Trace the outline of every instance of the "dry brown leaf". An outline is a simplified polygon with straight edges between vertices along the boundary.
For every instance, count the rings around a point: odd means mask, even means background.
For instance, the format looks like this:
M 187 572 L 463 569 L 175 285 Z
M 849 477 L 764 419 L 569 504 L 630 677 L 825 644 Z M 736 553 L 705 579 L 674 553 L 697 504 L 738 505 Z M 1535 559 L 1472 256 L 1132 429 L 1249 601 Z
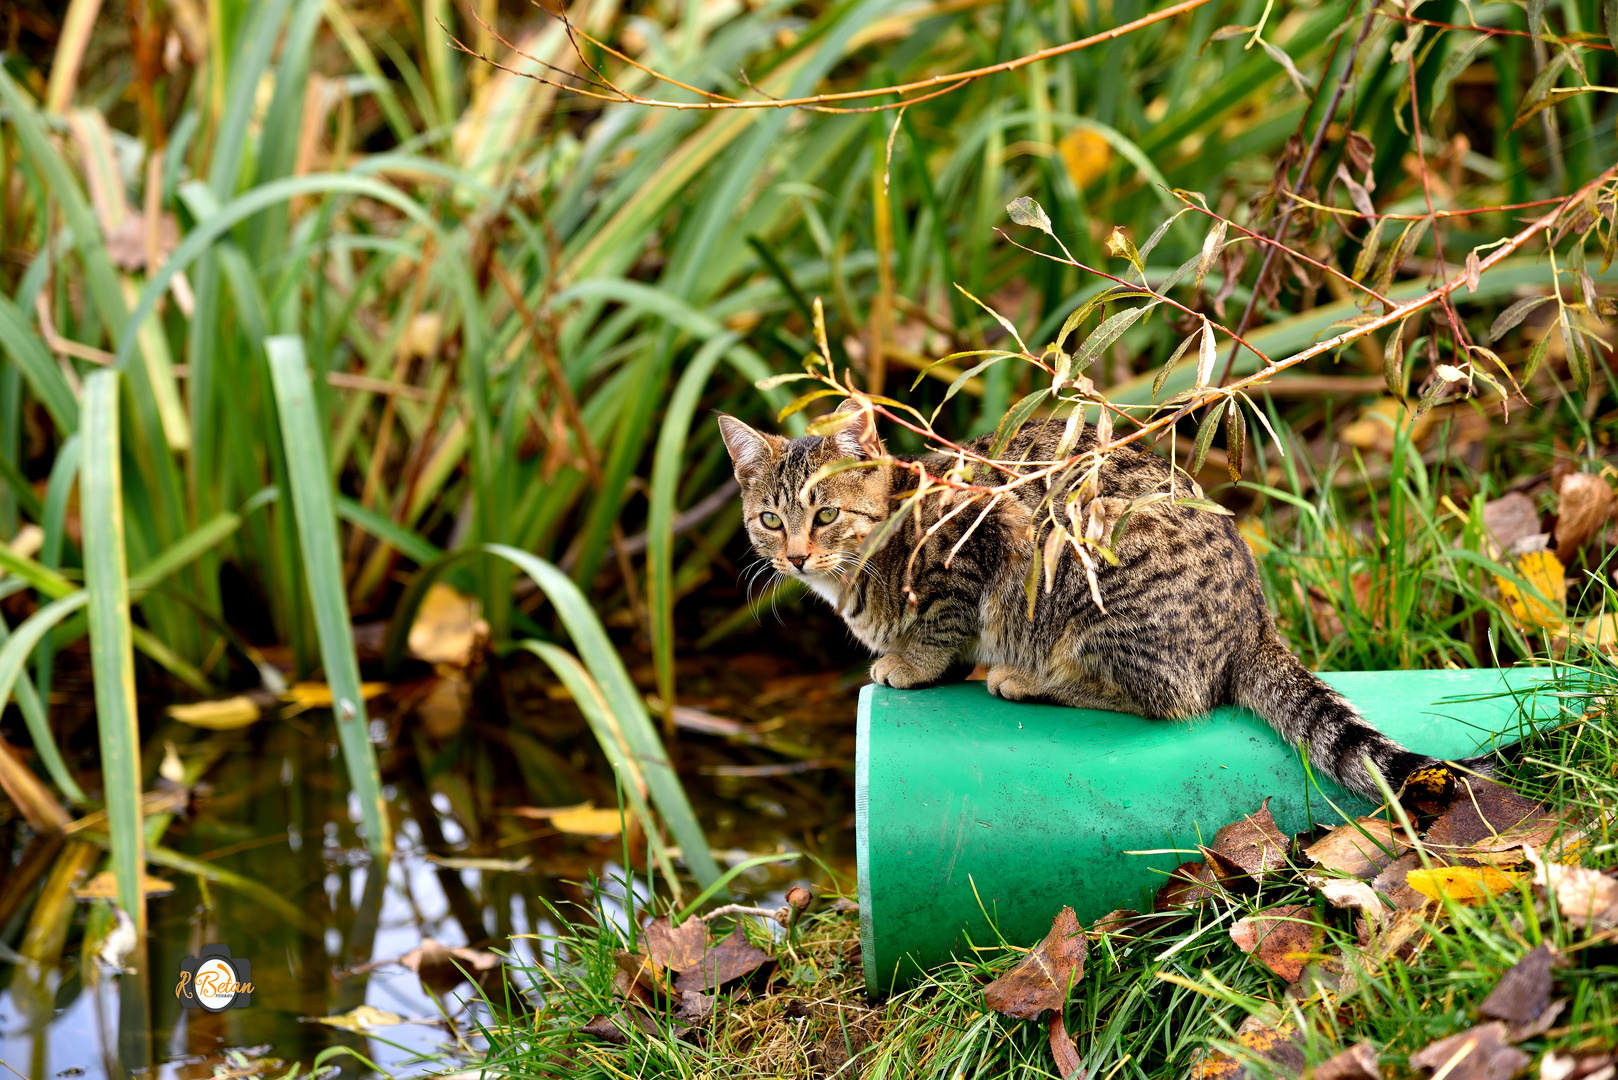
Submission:
M 428 590 L 409 632 L 408 645 L 412 654 L 430 663 L 464 666 L 470 662 L 479 640 L 488 634 L 487 624 L 480 618 L 478 602 L 443 583 L 435 583 Z
M 1276 1074 L 1284 1076 L 1297 1076 L 1304 1070 L 1305 1059 L 1298 1032 L 1294 1026 L 1284 1021 L 1267 1021 L 1256 1016 L 1248 1016 L 1237 1029 L 1236 1042 L 1254 1054 L 1268 1060 Z M 1205 1056 L 1191 1068 L 1189 1080 L 1244 1080 L 1250 1075 L 1242 1061 L 1216 1051 Z
M 1535 869 L 1535 884 L 1542 886 L 1554 897 L 1561 915 L 1574 927 L 1601 930 L 1618 928 L 1618 881 L 1597 870 L 1545 861 L 1531 848 L 1524 848 L 1525 854 Z
M 1488 553 L 1497 560 L 1499 555 L 1516 543 L 1541 531 L 1539 512 L 1532 498 L 1520 492 L 1514 492 L 1484 504 L 1483 515 L 1485 528 L 1499 547 Z
M 1288 982 L 1293 983 L 1299 979 L 1312 954 L 1318 951 L 1318 937 L 1320 928 L 1313 918 L 1313 909 L 1307 905 L 1286 905 L 1269 909 L 1255 916 L 1243 918 L 1232 925 L 1229 934 L 1233 942 L 1247 954 L 1256 954 L 1264 965 Z
M 1257 811 L 1219 830 L 1216 834 L 1211 845 L 1203 850 L 1219 873 L 1220 879 L 1246 876 L 1256 881 L 1272 875 L 1286 867 L 1290 838 L 1279 830 L 1268 808 L 1267 798 Z
M 1087 943 L 1072 909 L 1065 906 L 1055 918 L 1046 938 L 1009 971 L 984 988 L 984 1000 L 987 1007 L 1011 1018 L 1033 1019 L 1046 1010 L 1061 1010 L 1071 988 L 1082 976 L 1087 950 Z
M 1458 777 L 1453 804 L 1431 825 L 1426 837 L 1427 844 L 1441 848 L 1458 849 L 1493 840 L 1509 830 L 1530 824 L 1559 824 L 1541 804 L 1517 794 L 1505 786 L 1490 780 L 1467 776 Z
M 706 993 L 734 980 L 749 975 L 771 959 L 770 955 L 748 943 L 739 925 L 731 935 L 706 951 L 700 965 L 680 973 L 675 985 L 678 992 L 690 991 Z
M 1313 1072 L 1314 1080 L 1381 1080 L 1377 1051 L 1369 1042 L 1361 1042 L 1342 1051 L 1316 1067 Z
M 689 918 L 677 928 L 672 927 L 671 920 L 666 916 L 652 920 L 644 928 L 646 953 L 658 967 L 682 972 L 700 965 L 707 948 L 706 926 L 701 919 Z
M 1061 1008 L 1051 1010 L 1048 1020 L 1049 1043 L 1058 1076 L 1065 1080 L 1084 1080 L 1085 1073 L 1082 1058 L 1078 1053 L 1075 1042 L 1067 1033 Z
M 261 715 L 260 705 L 246 694 L 224 699 L 168 706 L 167 712 L 170 717 L 191 726 L 212 730 L 236 730 L 247 726 L 257 721 Z
M 1528 1065 L 1531 1060 L 1528 1055 L 1509 1045 L 1505 1025 L 1497 1021 L 1480 1025 L 1433 1043 L 1410 1057 L 1411 1067 L 1443 1075 L 1449 1080 L 1507 1080 Z
M 1335 907 L 1357 909 L 1364 915 L 1369 929 L 1373 931 L 1379 930 L 1388 912 L 1369 884 L 1356 879 L 1328 879 L 1316 883 L 1323 897 Z
M 1435 901 L 1445 897 L 1454 902 L 1467 906 L 1475 906 L 1514 887 L 1516 880 L 1526 875 L 1487 866 L 1435 866 L 1429 869 L 1410 869 L 1406 876 L 1406 885 L 1423 896 Z
M 1341 826 L 1303 850 L 1303 855 L 1317 866 L 1362 879 L 1370 879 L 1395 859 L 1401 851 L 1410 847 L 1392 823 L 1375 818 L 1363 817 L 1352 823 Z
M 1488 1018 L 1506 1021 L 1516 1026 L 1536 1023 L 1549 1007 L 1552 984 L 1551 968 L 1555 958 L 1548 945 L 1542 944 L 1529 952 L 1504 974 L 1479 1007 L 1480 1014 Z
M 1392 902 L 1395 907 L 1402 909 L 1418 909 L 1425 905 L 1427 899 L 1408 884 L 1407 875 L 1421 866 L 1420 859 L 1413 851 L 1395 860 L 1382 870 L 1371 883 L 1374 890 Z
M 1573 473 L 1563 479 L 1559 495 L 1557 523 L 1554 532 L 1557 556 L 1565 565 L 1573 562 L 1580 547 L 1599 531 L 1611 515 L 1614 501 L 1613 491 L 1603 478 L 1587 473 Z
M 399 963 L 417 974 L 423 986 L 442 997 L 470 978 L 486 989 L 491 976 L 497 977 L 502 974 L 500 957 L 493 953 L 462 947 L 447 947 L 433 938 L 424 938 L 421 945 L 400 957 Z
M 1219 890 L 1213 869 L 1205 862 L 1199 860 L 1181 864 L 1169 876 L 1168 880 L 1157 893 L 1154 902 L 1154 912 L 1163 912 L 1178 908 L 1192 907 L 1213 896 L 1218 895 Z
M 1541 1060 L 1539 1080 L 1612 1080 L 1615 1065 L 1618 1065 L 1618 1055 L 1602 1053 L 1588 1054 L 1580 1056 L 1550 1051 Z

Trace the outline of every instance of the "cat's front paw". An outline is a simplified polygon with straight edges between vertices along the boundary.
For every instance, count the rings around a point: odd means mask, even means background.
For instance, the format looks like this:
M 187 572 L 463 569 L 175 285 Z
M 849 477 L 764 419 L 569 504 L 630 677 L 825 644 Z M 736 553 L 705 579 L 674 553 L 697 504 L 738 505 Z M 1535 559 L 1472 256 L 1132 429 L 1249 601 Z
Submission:
M 987 689 L 993 695 L 1009 701 L 1025 701 L 1039 697 L 1034 681 L 1028 674 L 1001 664 L 990 668 L 987 674 Z
M 897 654 L 891 654 L 880 657 L 871 666 L 871 678 L 878 684 L 900 689 L 914 688 L 936 681 L 938 676 L 922 670 L 908 660 Z

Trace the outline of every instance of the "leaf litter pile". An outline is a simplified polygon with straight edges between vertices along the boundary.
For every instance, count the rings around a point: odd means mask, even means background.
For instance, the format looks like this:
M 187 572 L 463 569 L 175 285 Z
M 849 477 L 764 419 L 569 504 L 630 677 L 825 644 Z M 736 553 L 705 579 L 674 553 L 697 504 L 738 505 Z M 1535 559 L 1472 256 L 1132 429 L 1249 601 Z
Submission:
M 703 916 L 639 918 L 632 936 L 604 913 L 552 939 L 551 962 L 530 971 L 537 1011 L 491 1033 L 486 1069 L 511 1076 L 1014 1076 L 1244 1080 L 1311 1075 L 1318 1080 L 1510 1080 L 1613 1080 L 1618 1074 L 1618 881 L 1613 809 L 1618 803 L 1618 757 L 1610 724 L 1594 711 L 1535 742 L 1510 785 L 1442 767 L 1423 771 L 1376 814 L 1295 837 L 1280 831 L 1266 804 L 1222 828 L 1150 896 L 1150 911 L 1112 911 L 1085 927 L 1070 906 L 1056 912 L 1047 938 L 1027 950 L 998 941 L 969 943 L 957 960 L 882 1002 L 865 998 L 855 904 L 795 887 L 778 908 L 722 907 Z

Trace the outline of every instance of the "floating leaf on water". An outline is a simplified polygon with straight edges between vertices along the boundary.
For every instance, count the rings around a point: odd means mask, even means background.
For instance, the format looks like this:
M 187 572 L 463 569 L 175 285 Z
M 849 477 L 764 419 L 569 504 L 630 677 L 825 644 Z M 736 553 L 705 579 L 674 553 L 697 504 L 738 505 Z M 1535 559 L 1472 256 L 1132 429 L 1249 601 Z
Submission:
M 1073 985 L 1082 977 L 1088 946 L 1072 908 L 1064 907 L 1057 915 L 1046 938 L 1009 971 L 983 989 L 986 1007 L 1012 1018 L 1033 1019 L 1046 1010 L 1061 1010 Z
M 1229 930 L 1230 939 L 1245 953 L 1256 954 L 1260 962 L 1289 983 L 1297 982 L 1312 954 L 1318 951 L 1320 926 L 1314 922 L 1312 906 L 1306 905 L 1286 905 L 1266 910 L 1258 915 L 1244 918 L 1234 923 Z
M 473 870 L 489 872 L 525 872 L 533 866 L 533 856 L 526 856 L 516 859 L 506 859 L 487 857 L 463 857 L 428 854 L 426 858 L 428 862 L 451 869 L 462 870 Z
M 106 870 L 95 875 L 81 887 L 74 889 L 74 896 L 81 900 L 115 900 L 118 896 L 115 876 L 112 871 Z M 165 895 L 173 891 L 176 886 L 171 882 L 142 872 L 142 890 L 144 895 L 151 896 Z
M 1449 1080 L 1506 1080 L 1526 1067 L 1532 1061 L 1528 1055 L 1509 1045 L 1507 1028 L 1498 1021 L 1477 1026 L 1431 1044 L 1410 1057 L 1411 1067 L 1436 1074 L 1441 1070 Z
M 362 1004 L 347 1012 L 330 1016 L 308 1019 L 312 1021 L 340 1029 L 362 1034 L 371 1029 L 396 1025 L 403 1023 L 405 1019 L 398 1014 L 376 1008 L 367 1004 Z
M 166 711 L 170 717 L 188 725 L 213 730 L 237 730 L 258 721 L 262 713 L 260 705 L 248 695 L 238 695 L 230 698 L 186 704 L 170 705 Z
M 606 837 L 620 835 L 627 816 L 617 808 L 585 808 L 554 814 L 551 818 L 551 823 L 558 831 L 569 834 Z
M 301 682 L 292 685 L 282 697 L 286 701 L 301 708 L 330 708 L 334 702 L 331 688 L 327 683 Z M 390 684 L 383 682 L 363 682 L 360 687 L 361 696 L 368 701 L 387 692 L 390 688 Z
M 494 953 L 462 947 L 448 947 L 432 938 L 424 938 L 421 945 L 400 957 L 399 964 L 416 973 L 425 987 L 441 996 L 470 979 L 486 989 L 491 976 L 500 976 L 501 958 Z

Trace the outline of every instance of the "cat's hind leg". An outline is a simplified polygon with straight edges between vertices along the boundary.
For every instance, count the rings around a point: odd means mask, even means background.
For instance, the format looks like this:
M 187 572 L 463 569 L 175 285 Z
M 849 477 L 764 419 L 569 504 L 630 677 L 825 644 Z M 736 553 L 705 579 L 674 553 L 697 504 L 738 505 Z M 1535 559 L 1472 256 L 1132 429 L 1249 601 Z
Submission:
M 1032 701 L 1048 698 L 1050 695 L 1040 676 L 1008 665 L 1001 664 L 990 667 L 987 673 L 987 689 L 993 695 L 1009 701 Z

